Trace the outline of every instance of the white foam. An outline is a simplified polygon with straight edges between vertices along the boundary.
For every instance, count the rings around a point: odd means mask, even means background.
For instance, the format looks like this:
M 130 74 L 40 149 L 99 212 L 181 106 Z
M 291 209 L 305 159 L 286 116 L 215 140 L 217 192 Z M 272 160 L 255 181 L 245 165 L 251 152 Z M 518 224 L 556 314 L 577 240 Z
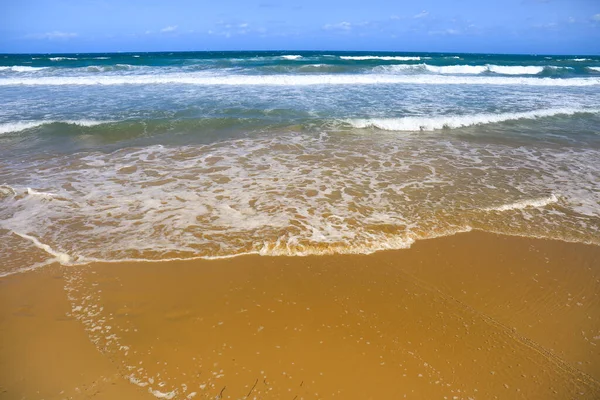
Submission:
M 562 79 L 517 77 L 467 76 L 417 75 L 363 74 L 344 74 L 328 75 L 324 74 L 306 75 L 212 75 L 204 73 L 174 73 L 170 74 L 153 74 L 122 76 L 105 76 L 38 77 L 8 78 L 0 79 L 0 86 L 33 85 L 59 86 L 70 85 L 144 85 L 167 84 L 200 85 L 253 86 L 296 86 L 319 85 L 361 85 L 394 84 L 449 85 L 502 85 L 535 86 L 560 86 L 564 87 L 579 86 L 591 86 L 600 85 L 600 79 L 595 77 Z
M 26 191 L 28 195 L 32 196 L 36 196 L 41 198 L 50 199 L 54 197 L 56 195 L 52 193 L 41 192 L 37 191 L 34 189 L 28 187 Z
M 61 262 L 71 266 L 96 261 L 160 261 L 197 258 L 214 259 L 248 255 L 368 254 L 378 250 L 407 248 L 415 241 L 459 232 L 474 228 L 598 243 L 600 200 L 598 185 L 600 151 L 594 149 L 548 146 L 542 154 L 533 148 L 455 139 L 438 135 L 408 135 L 400 141 L 396 135 L 346 135 L 335 133 L 317 135 L 300 132 L 274 134 L 219 141 L 208 145 L 128 147 L 111 153 L 85 152 L 36 160 L 24 159 L 19 166 L 19 176 L 6 178 L 10 186 L 0 208 L 0 228 L 16 232 L 24 232 L 55 258 L 65 255 Z M 549 193 L 560 193 L 561 205 L 576 214 L 576 219 L 556 208 L 527 209 L 521 213 L 482 213 L 486 208 L 513 205 L 515 193 L 537 202 Z M 56 195 L 50 200 L 24 194 L 28 185 Z M 543 109 L 535 115 L 551 112 Z
M 287 60 L 295 60 L 300 59 L 303 57 L 300 55 L 284 55 L 280 57 Z
M 141 381 L 141 380 L 135 377 L 136 376 L 132 374 L 128 376 L 130 383 L 131 383 L 140 387 L 143 387 L 148 386 L 148 382 Z
M 15 72 L 33 72 L 35 71 L 47 69 L 49 67 L 41 67 L 21 66 L 0 66 L 0 71 L 7 71 L 7 70 Z
M 595 71 L 600 72 L 600 67 L 586 67 L 589 69 Z
M 522 210 L 528 208 L 541 208 L 546 206 L 550 204 L 557 203 L 559 199 L 553 194 L 549 196 L 544 198 L 530 199 L 524 200 L 495 207 L 486 208 L 485 211 L 499 211 Z
M 110 120 L 103 121 L 91 120 L 43 120 L 39 121 L 23 121 L 6 123 L 0 124 L 0 134 L 12 132 L 17 132 L 49 124 L 58 123 L 83 126 L 89 127 L 92 126 L 115 122 Z
M 354 60 L 358 61 L 365 60 L 373 60 L 394 61 L 417 61 L 421 60 L 421 57 L 411 56 L 340 56 L 340 59 L 347 60 Z
M 41 242 L 36 238 L 32 236 L 25 234 L 13 231 L 13 233 L 21 237 L 30 241 L 37 247 L 46 252 L 54 257 L 56 261 L 64 265 L 68 265 L 71 259 L 71 258 L 68 254 L 54 250 L 48 245 Z
M 539 110 L 517 113 L 485 114 L 461 115 L 455 115 L 428 117 L 377 118 L 363 119 L 353 119 L 344 121 L 356 128 L 374 128 L 391 131 L 432 131 L 446 128 L 451 129 L 469 126 L 503 122 L 512 120 L 544 118 L 559 115 L 572 115 L 578 113 L 599 113 L 600 109 L 553 109 Z
M 105 60 L 109 59 L 112 57 L 96 57 L 92 59 Z
M 413 71 L 417 72 L 423 70 L 436 74 L 461 75 L 476 75 L 488 73 L 493 73 L 501 75 L 536 75 L 542 73 L 544 68 L 559 69 L 563 68 L 572 69 L 571 67 L 545 66 L 546 67 L 536 66 L 522 66 L 484 65 L 459 65 L 437 66 L 422 63 L 424 64 L 408 64 L 400 65 L 382 66 L 376 67 L 375 71 L 400 72 Z
M 152 390 L 150 387 L 149 392 L 156 397 L 161 399 L 165 399 L 169 400 L 174 398 L 178 391 L 174 390 L 169 392 L 162 392 L 158 390 Z
M 585 61 L 591 61 L 591 59 L 585 58 L 578 58 L 570 60 L 573 61 L 582 62 Z
M 487 65 L 488 70 L 495 73 L 505 75 L 535 75 L 541 73 L 545 67 L 539 66 L 511 66 L 491 65 Z
M 55 61 L 72 60 L 78 60 L 78 58 L 66 57 L 52 57 L 48 59 L 51 61 Z
M 425 69 L 431 72 L 442 74 L 479 74 L 487 71 L 489 69 L 485 66 L 475 66 L 465 65 L 443 66 L 433 66 L 424 64 Z
M 440 74 L 470 74 L 474 75 L 489 72 L 505 75 L 535 75 L 541 73 L 545 67 L 531 66 L 516 66 L 488 65 L 477 66 L 465 65 L 435 66 L 424 64 L 424 66 L 428 71 Z

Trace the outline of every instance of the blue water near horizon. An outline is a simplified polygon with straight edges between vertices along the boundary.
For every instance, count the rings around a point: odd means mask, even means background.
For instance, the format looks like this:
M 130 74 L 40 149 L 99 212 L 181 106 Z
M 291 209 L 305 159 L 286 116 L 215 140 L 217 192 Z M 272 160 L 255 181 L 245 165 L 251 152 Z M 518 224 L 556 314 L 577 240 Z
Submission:
M 5 239 L 0 251 L 9 262 L 7 272 L 57 259 L 68 265 L 95 260 L 156 259 L 233 256 L 241 254 L 290 255 L 360 253 L 406 247 L 416 240 L 473 229 L 598 244 L 600 228 L 600 56 L 503 55 L 432 53 L 319 52 L 292 51 L 288 52 L 193 52 L 0 55 L 0 233 Z

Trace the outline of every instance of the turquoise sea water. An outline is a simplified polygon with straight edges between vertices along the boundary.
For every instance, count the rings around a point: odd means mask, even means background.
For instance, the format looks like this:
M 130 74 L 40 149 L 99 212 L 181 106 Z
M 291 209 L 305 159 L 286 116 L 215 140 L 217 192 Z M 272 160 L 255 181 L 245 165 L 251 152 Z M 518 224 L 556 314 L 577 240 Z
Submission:
M 473 229 L 600 244 L 600 56 L 533 56 L 417 53 L 277 52 L 191 52 L 187 53 L 145 53 L 0 55 L 0 252 L 2 275 L 57 260 L 69 265 L 98 260 L 160 260 L 176 258 L 232 256 L 249 253 L 294 255 L 368 252 L 409 246 L 416 240 Z

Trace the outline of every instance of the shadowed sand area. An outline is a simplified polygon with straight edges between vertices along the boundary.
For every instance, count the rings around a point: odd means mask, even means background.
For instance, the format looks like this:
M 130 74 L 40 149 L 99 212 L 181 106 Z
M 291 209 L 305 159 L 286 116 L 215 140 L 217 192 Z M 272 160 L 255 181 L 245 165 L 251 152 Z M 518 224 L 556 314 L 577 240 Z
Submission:
M 52 399 L 75 398 L 114 399 L 155 398 L 198 399 L 394 399 L 398 398 L 431 399 L 600 399 L 600 247 L 587 245 L 472 232 L 414 243 L 411 249 L 356 256 L 265 257 L 249 256 L 213 261 L 101 264 L 72 268 L 56 266 L 0 279 L 0 399 Z

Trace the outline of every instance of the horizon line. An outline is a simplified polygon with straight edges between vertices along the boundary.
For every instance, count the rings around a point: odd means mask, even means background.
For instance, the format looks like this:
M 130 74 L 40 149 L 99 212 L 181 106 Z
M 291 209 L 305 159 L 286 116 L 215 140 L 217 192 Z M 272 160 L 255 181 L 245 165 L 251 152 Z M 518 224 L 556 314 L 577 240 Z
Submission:
M 393 50 L 339 50 L 329 49 L 325 50 L 291 49 L 278 49 L 276 50 L 164 50 L 142 51 L 129 50 L 113 51 L 95 51 L 87 52 L 83 51 L 75 52 L 24 52 L 6 53 L 0 51 L 0 55 L 6 56 L 17 55 L 67 55 L 90 54 L 117 54 L 140 53 L 150 54 L 163 53 L 213 53 L 217 52 L 226 53 L 238 53 L 242 52 L 255 53 L 264 53 L 275 52 L 282 53 L 299 52 L 322 53 L 330 52 L 345 53 L 386 53 L 409 54 L 459 54 L 482 55 L 546 56 L 579 56 L 600 57 L 600 53 L 593 54 L 575 53 L 525 53 L 483 52 L 436 51 L 415 51 Z

